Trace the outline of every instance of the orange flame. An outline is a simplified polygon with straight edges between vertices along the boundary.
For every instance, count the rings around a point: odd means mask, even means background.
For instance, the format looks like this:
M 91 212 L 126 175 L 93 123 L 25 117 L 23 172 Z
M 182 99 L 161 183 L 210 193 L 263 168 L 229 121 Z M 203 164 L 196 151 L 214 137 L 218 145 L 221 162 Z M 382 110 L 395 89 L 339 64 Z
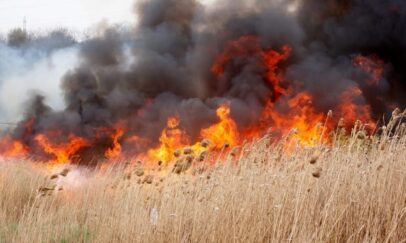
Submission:
M 280 71 L 278 66 L 281 62 L 286 60 L 288 59 L 290 55 L 292 50 L 289 46 L 286 45 L 282 47 L 282 53 L 272 50 L 267 51 L 263 53 L 263 57 L 265 61 L 267 69 L 268 69 L 267 74 L 267 78 L 269 82 L 273 85 L 273 87 L 275 94 L 275 99 L 279 98 L 281 95 L 286 94 L 286 89 L 282 88 L 281 84 L 283 80 L 283 76 Z
M 373 128 L 376 125 L 371 116 L 371 106 L 364 104 L 356 104 L 355 99 L 363 98 L 362 92 L 358 87 L 354 86 L 349 88 L 344 92 L 342 94 L 340 100 L 341 100 L 339 108 L 339 113 L 342 114 L 345 121 L 348 126 L 352 126 L 357 120 L 367 123 Z
M 272 129 L 277 131 L 282 134 L 286 134 L 293 128 L 295 131 L 293 136 L 298 140 L 300 144 L 307 146 L 314 146 L 319 139 L 322 139 L 322 143 L 326 141 L 321 136 L 320 126 L 325 120 L 325 116 L 321 113 L 316 112 L 312 104 L 313 100 L 312 96 L 305 92 L 301 92 L 291 98 L 287 102 L 287 111 L 282 112 L 275 109 L 274 103 L 269 102 L 264 110 L 262 119 L 270 121 Z
M 61 164 L 70 162 L 71 156 L 75 155 L 78 151 L 84 147 L 89 146 L 89 144 L 84 138 L 78 137 L 73 134 L 69 135 L 68 142 L 59 144 L 53 143 L 48 139 L 48 137 L 42 134 L 38 134 L 40 135 L 35 136 L 35 140 L 42 149 L 46 153 L 54 157 L 52 160 L 48 161 L 52 164 Z
M 148 160 L 153 160 L 167 163 L 175 159 L 175 152 L 183 148 L 188 147 L 192 150 L 195 155 L 203 151 L 204 149 L 200 143 L 191 144 L 187 135 L 179 126 L 180 121 L 178 117 L 170 117 L 167 122 L 167 126 L 161 133 L 160 140 L 160 145 L 156 148 L 148 150 Z M 230 146 L 234 146 L 238 144 L 239 140 L 239 136 L 236 123 L 230 118 L 230 106 L 223 104 L 217 109 L 216 113 L 220 121 L 217 123 L 205 129 L 202 129 L 200 133 L 201 137 L 210 140 L 212 149 L 221 149 L 226 144 Z
M 376 56 L 375 55 L 369 56 L 358 55 L 353 58 L 353 60 L 354 64 L 362 70 L 370 75 L 371 78 L 364 81 L 369 85 L 375 85 L 379 84 L 380 79 L 381 80 L 384 73 L 384 62 Z
M 29 151 L 27 147 L 21 142 L 13 139 L 7 136 L 7 137 L 1 139 L 0 142 L 0 155 L 6 157 L 20 157 L 24 156 L 29 153 L 27 152 Z
M 164 162 L 168 162 L 174 160 L 174 153 L 176 150 L 186 146 L 188 143 L 187 135 L 186 137 L 185 132 L 178 128 L 180 121 L 178 117 L 169 117 L 167 123 L 167 127 L 161 133 L 160 140 L 159 138 L 160 144 L 158 148 L 148 150 L 148 157 L 151 159 Z
M 259 64 L 267 68 L 266 77 L 268 81 L 273 87 L 274 95 L 275 100 L 285 93 L 285 89 L 281 85 L 283 80 L 283 76 L 280 71 L 279 64 L 283 61 L 287 60 L 290 55 L 292 50 L 290 46 L 284 45 L 281 52 L 278 52 L 272 49 L 264 50 L 261 45 L 259 38 L 255 36 L 247 35 L 249 36 L 243 36 L 238 39 L 234 41 L 230 41 L 227 46 L 225 50 L 221 53 L 212 66 L 211 70 L 214 75 L 218 77 L 224 74 L 226 67 L 234 58 L 248 56 L 254 56 L 258 57 Z
M 250 60 L 250 64 L 260 65 L 258 74 L 262 77 L 269 89 L 267 96 L 262 102 L 263 108 L 259 121 L 248 127 L 239 128 L 230 115 L 231 109 L 229 104 L 222 104 L 215 110 L 219 121 L 200 130 L 200 139 L 206 139 L 211 141 L 209 149 L 216 151 L 221 150 L 226 145 L 231 147 L 238 146 L 242 140 L 251 140 L 262 136 L 270 127 L 278 138 L 290 132 L 301 146 L 316 146 L 319 142 L 324 143 L 329 142 L 328 134 L 335 128 L 329 121 L 324 112 L 317 109 L 313 104 L 316 98 L 310 93 L 300 89 L 300 80 L 293 82 L 287 82 L 284 77 L 283 63 L 291 56 L 292 49 L 287 45 L 283 46 L 279 51 L 263 47 L 259 38 L 255 36 L 244 36 L 234 41 L 230 41 L 225 48 L 214 61 L 211 70 L 215 78 L 229 78 L 225 75 L 228 68 L 238 67 L 240 62 L 233 60 Z M 46 156 L 51 164 L 70 163 L 85 147 L 100 146 L 104 149 L 100 152 L 108 159 L 115 159 L 128 153 L 121 147 L 125 143 L 125 148 L 133 146 L 135 152 L 144 151 L 138 157 L 150 162 L 160 161 L 166 164 L 174 160 L 176 151 L 188 147 L 196 154 L 207 150 L 207 146 L 203 146 L 198 142 L 192 141 L 186 132 L 182 130 L 180 118 L 175 115 L 167 119 L 166 126 L 160 133 L 158 146 L 151 146 L 156 142 L 147 137 L 142 137 L 137 134 L 133 134 L 122 121 L 119 125 L 95 128 L 94 138 L 84 138 L 71 134 L 63 143 L 55 143 L 53 137 L 61 136 L 62 131 L 48 131 L 44 134 L 34 135 L 35 147 L 29 147 L 24 138 L 36 133 L 33 127 L 36 119 L 31 119 L 26 122 L 20 140 L 7 136 L 0 139 L 0 155 L 8 157 L 25 156 L 39 148 L 39 154 Z M 371 108 L 363 99 L 362 89 L 354 85 L 338 95 L 341 103 L 334 109 L 343 118 L 351 126 L 357 119 L 374 124 L 371 114 Z M 369 85 L 378 85 L 384 73 L 384 62 L 375 56 L 365 56 L 359 55 L 353 58 L 353 64 L 371 76 L 365 82 Z M 138 116 L 144 116 L 144 108 L 137 111 Z M 147 103 L 152 104 L 153 100 L 148 98 Z M 258 119 L 257 113 L 254 119 Z M 53 135 L 52 140 L 49 134 Z
M 217 109 L 216 113 L 220 121 L 216 124 L 212 125 L 212 126 L 201 131 L 201 137 L 208 139 L 212 142 L 212 146 L 217 149 L 220 149 L 226 144 L 230 146 L 234 146 L 238 144 L 239 140 L 239 136 L 237 126 L 235 122 L 230 117 L 230 108 L 227 104 L 223 104 Z
M 120 155 L 121 151 L 121 145 L 119 141 L 124 134 L 124 129 L 120 127 L 121 128 L 117 128 L 115 132 L 112 136 L 112 146 L 106 150 L 105 155 L 109 159 L 118 157 Z

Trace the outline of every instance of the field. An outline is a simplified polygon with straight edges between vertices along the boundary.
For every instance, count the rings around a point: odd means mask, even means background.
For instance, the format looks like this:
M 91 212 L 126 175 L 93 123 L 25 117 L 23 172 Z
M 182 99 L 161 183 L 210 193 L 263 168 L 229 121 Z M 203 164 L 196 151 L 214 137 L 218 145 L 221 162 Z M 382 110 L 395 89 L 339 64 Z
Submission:
M 349 137 L 343 138 L 336 136 L 330 145 L 320 145 L 310 148 L 286 146 L 293 141 L 287 136 L 275 144 L 270 144 L 266 138 L 245 144 L 238 152 L 225 155 L 214 164 L 196 163 L 186 172 L 180 174 L 172 173 L 169 168 L 156 171 L 144 169 L 140 164 L 130 165 L 123 162 L 114 168 L 95 171 L 83 168 L 72 168 L 68 171 L 61 168 L 44 169 L 34 163 L 18 161 L 2 161 L 0 167 L 0 242 L 402 242 L 406 241 L 406 137 L 400 128 L 396 134 L 382 132 L 380 136 L 368 137 L 360 132 L 355 132 Z

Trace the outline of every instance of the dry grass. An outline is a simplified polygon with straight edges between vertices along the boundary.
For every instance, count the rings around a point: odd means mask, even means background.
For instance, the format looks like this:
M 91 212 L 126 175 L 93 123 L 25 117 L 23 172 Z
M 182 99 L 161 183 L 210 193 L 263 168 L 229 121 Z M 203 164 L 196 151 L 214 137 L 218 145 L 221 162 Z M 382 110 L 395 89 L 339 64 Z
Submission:
M 239 153 L 224 159 L 222 165 L 204 167 L 197 159 L 187 173 L 182 174 L 145 171 L 139 165 L 133 170 L 117 170 L 101 173 L 75 169 L 54 175 L 35 168 L 28 163 L 4 162 L 0 167 L 0 242 L 401 242 L 406 240 L 406 137 L 401 135 L 368 139 L 362 138 L 355 132 L 350 139 L 336 139 L 333 147 L 320 147 L 308 149 L 294 149 L 289 152 L 282 152 L 281 145 L 269 146 L 265 140 L 256 141 L 241 148 Z M 49 188 L 44 192 L 39 192 L 38 188 Z

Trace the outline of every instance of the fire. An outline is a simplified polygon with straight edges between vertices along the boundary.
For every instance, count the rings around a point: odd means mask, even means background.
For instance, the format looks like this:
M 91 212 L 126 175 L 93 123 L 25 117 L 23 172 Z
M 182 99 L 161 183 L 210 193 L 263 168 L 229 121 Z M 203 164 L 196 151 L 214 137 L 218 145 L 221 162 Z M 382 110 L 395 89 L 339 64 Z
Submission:
M 244 36 L 237 40 L 230 42 L 223 53 L 217 59 L 211 70 L 215 76 L 224 75 L 227 66 L 234 58 L 238 58 L 244 56 L 256 56 L 258 59 L 258 64 L 266 69 L 265 78 L 271 86 L 271 92 L 267 101 L 260 120 L 257 124 L 245 129 L 242 136 L 249 139 L 261 136 L 264 131 L 271 127 L 281 134 L 288 133 L 292 128 L 296 128 L 297 131 L 294 136 L 302 145 L 313 146 L 323 135 L 319 124 L 325 122 L 325 117 L 322 112 L 317 112 L 313 105 L 313 98 L 311 94 L 306 92 L 297 92 L 291 84 L 287 84 L 282 71 L 281 64 L 289 58 L 292 50 L 290 46 L 283 45 L 280 52 L 272 49 L 264 49 L 261 44 L 258 38 L 254 36 Z M 231 133 L 236 135 L 234 141 L 238 141 L 238 133 Z M 205 136 L 216 133 L 206 131 Z M 275 108 L 283 106 L 283 110 Z
M 354 64 L 362 70 L 370 75 L 370 79 L 365 80 L 365 82 L 369 85 L 378 85 L 384 73 L 384 62 L 378 57 L 374 55 L 370 56 L 356 55 L 353 59 Z
M 239 140 L 239 136 L 237 126 L 235 122 L 230 117 L 230 106 L 223 104 L 217 109 L 216 113 L 220 121 L 216 124 L 212 125 L 212 126 L 201 131 L 201 136 L 208 139 L 212 142 L 212 146 L 217 149 L 221 148 L 226 144 L 230 146 L 234 146 L 238 144 Z
M 78 137 L 72 134 L 70 134 L 66 143 L 54 143 L 50 141 L 48 137 L 43 134 L 39 134 L 35 136 L 35 140 L 38 144 L 43 150 L 44 152 L 53 157 L 48 162 L 52 164 L 58 164 L 69 163 L 72 156 L 76 154 L 78 151 L 84 147 L 89 146 L 89 143 L 84 138 Z
M 325 139 L 322 135 L 321 126 L 326 119 L 323 113 L 316 112 L 312 104 L 313 100 L 312 96 L 304 91 L 287 100 L 285 109 L 288 111 L 284 112 L 278 111 L 275 107 L 273 103 L 269 102 L 264 110 L 262 119 L 266 120 L 270 120 L 273 129 L 282 134 L 288 133 L 292 130 L 294 134 L 293 137 L 297 139 L 299 143 L 305 146 L 314 146 L 321 138 L 324 143 Z
M 71 163 L 75 159 L 90 151 L 111 161 L 120 157 L 127 156 L 141 159 L 148 163 L 169 163 L 179 156 L 179 152 L 187 147 L 194 155 L 198 155 L 204 151 L 209 150 L 216 152 L 220 151 L 224 148 L 238 146 L 244 140 L 251 140 L 261 137 L 271 128 L 275 138 L 280 138 L 289 133 L 301 146 L 315 146 L 321 143 L 329 143 L 329 133 L 334 130 L 334 122 L 343 117 L 350 127 L 356 120 L 375 124 L 371 115 L 371 107 L 367 105 L 363 97 L 363 90 L 355 85 L 346 89 L 338 95 L 339 99 L 338 105 L 330 108 L 338 115 L 333 117 L 316 106 L 317 97 L 309 91 L 305 90 L 300 80 L 287 80 L 284 75 L 286 63 L 291 55 L 292 49 L 288 44 L 276 49 L 264 47 L 259 38 L 255 36 L 243 36 L 227 43 L 224 49 L 215 59 L 211 69 L 213 78 L 218 81 L 231 81 L 235 73 L 239 73 L 241 68 L 252 68 L 256 78 L 263 80 L 263 84 L 266 88 L 258 102 L 258 106 L 263 108 L 256 114 L 246 114 L 251 118 L 250 125 L 244 127 L 231 116 L 232 111 L 229 103 L 220 104 L 216 110 L 218 121 L 196 130 L 195 138 L 191 138 L 183 128 L 181 119 L 178 114 L 172 114 L 167 120 L 165 126 L 160 133 L 159 142 L 133 131 L 137 131 L 128 124 L 138 124 L 133 122 L 120 121 L 114 125 L 106 125 L 82 131 L 83 137 L 71 133 L 62 143 L 58 138 L 70 132 L 47 129 L 36 131 L 36 119 L 28 119 L 22 127 L 20 137 L 15 138 L 9 134 L 0 139 L 0 155 L 6 157 L 27 156 L 32 154 L 52 164 Z M 368 85 L 377 85 L 384 75 L 384 63 L 378 57 L 359 55 L 353 58 L 353 65 L 368 74 L 370 78 L 365 81 Z M 134 116 L 142 118 L 148 111 L 147 107 L 155 103 L 151 97 L 145 100 L 145 105 L 135 112 Z M 196 141 L 204 139 L 211 142 L 209 146 Z
M 283 94 L 285 94 L 285 88 L 282 87 L 283 75 L 280 70 L 280 64 L 288 59 L 291 53 L 292 49 L 290 46 L 286 45 L 282 46 L 281 53 L 272 49 L 264 49 L 261 45 L 259 38 L 255 36 L 247 35 L 249 36 L 243 36 L 236 40 L 228 42 L 226 49 L 221 53 L 212 66 L 211 71 L 217 78 L 224 74 L 227 67 L 232 61 L 242 57 L 256 57 L 258 61 L 258 65 L 266 68 L 267 69 L 265 77 L 271 86 L 272 84 L 274 100 L 278 98 Z
M 273 88 L 275 93 L 275 97 L 276 99 L 280 97 L 282 95 L 286 95 L 286 90 L 282 87 L 282 83 L 284 79 L 283 75 L 280 73 L 279 68 L 279 64 L 284 61 L 288 59 L 292 50 L 289 46 L 286 45 L 282 47 L 282 53 L 277 52 L 273 50 L 270 50 L 263 53 L 263 57 L 266 64 L 267 70 L 268 68 L 267 74 L 267 78 L 269 82 L 273 85 Z
M 341 100 L 338 112 L 342 114 L 347 126 L 351 126 L 358 120 L 368 123 L 370 126 L 374 127 L 375 123 L 371 117 L 371 107 L 367 105 L 359 104 L 356 103 L 356 99 L 362 98 L 362 92 L 359 88 L 354 86 L 349 88 L 344 92 L 342 94 L 340 100 Z
M 119 141 L 122 137 L 124 134 L 124 129 L 120 128 L 117 128 L 115 132 L 112 136 L 112 146 L 106 150 L 105 154 L 106 158 L 110 158 L 109 159 L 118 157 L 120 155 L 121 151 L 121 145 Z
M 28 149 L 22 142 L 15 140 L 10 137 L 6 137 L 2 139 L 0 139 L 0 154 L 1 156 L 10 157 L 21 157 L 26 155 L 27 153 L 28 155 Z
M 227 45 L 226 49 L 219 55 L 215 62 L 212 66 L 211 70 L 214 75 L 218 76 L 224 74 L 226 66 L 232 59 L 236 57 L 249 55 L 253 53 L 260 53 L 261 49 L 256 36 L 244 36 L 234 41 L 230 41 Z
M 174 160 L 174 154 L 176 150 L 186 146 L 188 143 L 187 137 L 184 132 L 179 127 L 180 121 L 178 117 L 169 117 L 167 123 L 167 127 L 161 133 L 160 140 L 159 138 L 160 144 L 158 148 L 148 150 L 148 158 L 154 160 L 164 162 L 168 162 Z
M 160 145 L 156 148 L 148 150 L 148 161 L 160 161 L 166 163 L 175 160 L 175 152 L 187 147 L 192 150 L 194 154 L 198 154 L 204 150 L 203 146 L 199 142 L 192 144 L 186 133 L 181 129 L 179 127 L 180 121 L 178 117 L 169 117 L 167 121 L 167 126 L 161 133 L 160 140 Z M 211 143 L 211 149 L 215 150 L 220 149 L 227 145 L 232 147 L 238 145 L 239 139 L 239 135 L 236 123 L 230 116 L 230 109 L 229 105 L 223 104 L 215 111 L 220 121 L 217 123 L 207 128 L 201 130 L 200 134 L 202 139 L 208 139 Z

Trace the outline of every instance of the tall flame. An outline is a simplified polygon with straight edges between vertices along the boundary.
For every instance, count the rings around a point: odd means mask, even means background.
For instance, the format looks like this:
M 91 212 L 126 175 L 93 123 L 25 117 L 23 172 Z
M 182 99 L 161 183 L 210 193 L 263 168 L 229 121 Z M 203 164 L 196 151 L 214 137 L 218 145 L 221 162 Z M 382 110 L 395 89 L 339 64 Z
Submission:
M 121 151 L 121 145 L 119 141 L 119 140 L 124 134 L 124 129 L 120 127 L 118 128 L 117 128 L 112 136 L 112 146 L 106 150 L 105 155 L 109 159 L 118 157 L 120 155 Z

